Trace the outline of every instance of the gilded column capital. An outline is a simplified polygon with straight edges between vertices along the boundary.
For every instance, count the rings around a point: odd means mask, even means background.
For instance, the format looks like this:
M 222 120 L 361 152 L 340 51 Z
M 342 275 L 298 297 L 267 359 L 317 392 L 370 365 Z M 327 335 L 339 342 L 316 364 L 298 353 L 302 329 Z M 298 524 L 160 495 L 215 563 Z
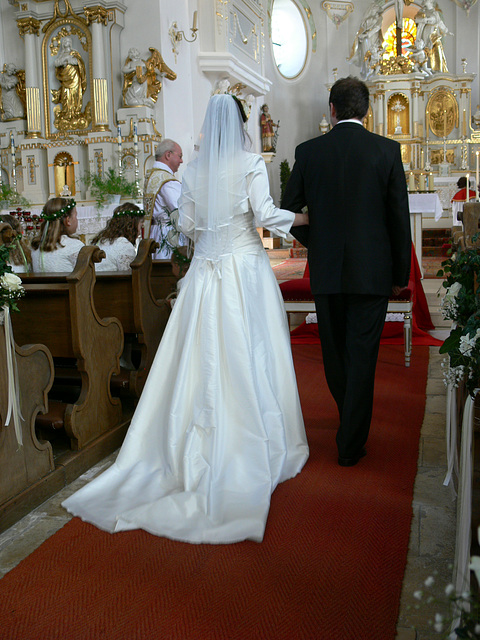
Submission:
M 41 24 L 40 21 L 35 18 L 31 17 L 25 17 L 17 20 L 17 25 L 19 30 L 19 34 L 22 38 L 25 34 L 29 34 L 38 36 L 40 31 Z
M 84 12 L 87 21 L 87 25 L 90 25 L 92 23 L 103 23 L 106 27 L 108 16 L 108 11 L 104 7 L 100 6 L 94 7 L 84 7 Z

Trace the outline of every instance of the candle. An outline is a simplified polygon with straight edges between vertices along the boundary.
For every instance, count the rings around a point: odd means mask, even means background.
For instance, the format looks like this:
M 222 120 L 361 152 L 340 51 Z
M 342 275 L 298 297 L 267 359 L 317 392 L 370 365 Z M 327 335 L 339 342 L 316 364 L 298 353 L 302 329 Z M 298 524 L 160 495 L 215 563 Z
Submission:
M 413 172 L 410 172 L 409 176 L 408 189 L 413 192 L 415 189 L 415 180 Z
M 424 169 L 424 151 L 422 148 L 420 154 L 421 152 L 420 167 L 422 169 Z
M 469 181 L 470 175 L 468 172 L 466 175 L 466 187 L 465 202 L 468 202 L 469 200 L 469 192 L 470 190 L 469 185 Z
M 429 134 L 429 112 L 427 109 L 426 114 L 425 120 L 426 132 L 426 139 L 428 142 Z
M 425 191 L 425 174 L 423 173 L 421 173 L 419 177 L 419 190 L 421 191 Z
M 476 201 L 479 201 L 479 192 L 478 190 L 480 186 L 479 181 L 479 167 L 480 169 L 479 160 L 479 155 L 480 153 L 477 149 L 476 154 L 476 186 L 477 188 Z
M 197 11 L 194 11 L 193 20 L 193 24 L 192 31 L 196 31 L 197 29 Z
M 463 109 L 463 136 L 466 136 L 466 109 Z
M 118 138 L 117 136 L 118 146 L 118 151 L 119 157 L 118 159 L 120 173 L 122 169 L 122 143 L 121 128 L 119 124 L 117 127 L 117 132 Z
M 447 135 L 447 111 L 445 108 L 444 113 L 444 137 L 448 136 Z
M 133 134 L 134 148 L 136 152 L 138 149 L 138 140 L 137 127 L 137 123 L 134 123 L 133 128 Z

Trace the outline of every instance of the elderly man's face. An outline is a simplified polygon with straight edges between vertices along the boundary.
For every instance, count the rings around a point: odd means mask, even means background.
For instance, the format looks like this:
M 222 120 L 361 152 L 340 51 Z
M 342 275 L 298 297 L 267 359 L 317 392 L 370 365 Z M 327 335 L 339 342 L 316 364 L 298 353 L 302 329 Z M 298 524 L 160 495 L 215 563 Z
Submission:
M 177 143 L 172 150 L 165 153 L 165 165 L 166 163 L 175 174 L 179 167 L 183 162 L 183 157 L 182 150 Z

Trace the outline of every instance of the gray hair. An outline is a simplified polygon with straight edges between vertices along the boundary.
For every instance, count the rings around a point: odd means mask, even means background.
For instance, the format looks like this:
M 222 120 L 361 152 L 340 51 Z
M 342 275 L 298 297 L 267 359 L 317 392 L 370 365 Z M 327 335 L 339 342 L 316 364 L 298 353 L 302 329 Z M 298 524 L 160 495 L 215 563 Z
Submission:
M 166 152 L 170 151 L 174 151 L 174 149 L 177 144 L 176 142 L 170 139 L 163 139 L 157 146 L 155 150 L 155 159 L 158 161 Z

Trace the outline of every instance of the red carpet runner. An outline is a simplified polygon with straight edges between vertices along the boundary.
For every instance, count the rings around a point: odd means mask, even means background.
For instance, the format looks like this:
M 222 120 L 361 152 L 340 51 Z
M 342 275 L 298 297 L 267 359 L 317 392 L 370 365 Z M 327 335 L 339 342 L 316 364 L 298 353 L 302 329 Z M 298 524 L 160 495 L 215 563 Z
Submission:
M 117 640 L 393 640 L 407 551 L 420 427 L 423 419 L 429 348 L 418 347 L 410 369 L 404 368 L 402 347 L 386 346 L 381 347 L 374 417 L 367 455 L 355 468 L 340 468 L 336 463 L 335 433 L 337 418 L 321 372 L 319 346 L 296 345 L 294 353 L 311 452 L 310 458 L 300 476 L 279 486 L 273 496 L 264 543 L 245 542 L 231 545 L 192 545 L 161 539 L 141 531 L 109 535 L 75 518 L 0 581 L 0 639 L 5 640 Z

